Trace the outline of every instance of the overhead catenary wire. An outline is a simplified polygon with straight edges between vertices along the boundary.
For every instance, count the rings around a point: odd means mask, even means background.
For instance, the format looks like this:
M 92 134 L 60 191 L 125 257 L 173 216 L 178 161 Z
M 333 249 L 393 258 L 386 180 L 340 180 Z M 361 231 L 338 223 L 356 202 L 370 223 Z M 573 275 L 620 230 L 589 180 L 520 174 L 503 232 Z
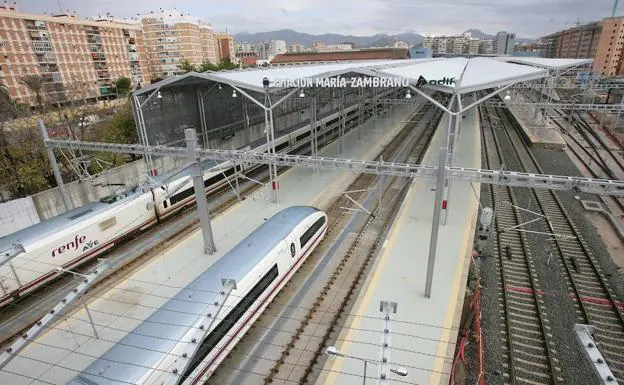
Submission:
M 64 350 L 72 353 L 95 359 L 101 359 L 110 362 L 118 363 L 150 369 L 163 372 L 168 372 L 162 369 L 154 369 L 154 368 L 129 362 L 119 361 L 91 355 L 71 349 L 67 348 L 35 341 L 30 341 L 37 345 L 46 346 L 56 349 Z M 127 344 L 125 344 L 104 338 L 98 338 L 102 341 L 147 351 L 165 354 L 168 352 Z M 69 368 L 56 363 L 48 362 L 19 354 L 15 356 L 25 359 L 37 361 L 38 362 L 77 372 L 81 372 L 80 370 Z M 413 369 L 426 371 L 443 374 L 449 373 L 414 366 L 410 365 L 393 362 L 393 364 Z M 254 374 L 265 376 L 265 374 L 246 370 L 237 367 L 235 368 L 222 362 L 218 367 L 228 367 L 235 370 L 244 371 Z M 273 362 L 277 362 L 277 360 L 272 360 L 263 356 L 245 355 L 245 356 L 257 359 Z M 323 368 L 320 370 L 342 374 L 353 375 L 355 374 Z M 68 331 L 71 333 L 77 334 L 84 337 L 90 338 L 93 336 L 76 331 Z M 108 379 L 113 380 L 116 379 L 90 373 L 91 375 Z M 285 348 L 285 345 L 271 344 L 275 346 Z M 223 349 L 229 353 L 235 348 Z M 292 363 L 292 365 L 299 366 L 307 366 L 302 364 Z M 284 379 L 280 379 L 286 381 L 298 383 L 297 381 Z M 171 354 L 183 358 L 183 355 Z M 138 334 L 142 336 L 148 336 L 143 334 Z M 67 332 L 68 330 L 58 329 Z M 201 363 L 206 363 L 203 359 Z M 173 341 L 178 341 L 171 339 L 167 339 Z M 0 372 L 6 370 L 2 369 Z
M 98 287 L 110 290 L 117 290 L 134 294 L 139 294 L 162 299 L 191 303 L 209 305 L 211 301 L 186 300 L 178 299 L 173 296 L 169 297 L 142 291 L 133 290 L 129 288 L 116 287 L 121 283 L 112 282 L 111 284 Z M 132 282 L 149 285 L 156 286 L 157 289 L 162 288 L 182 290 L 187 290 L 190 292 L 197 292 L 217 295 L 221 292 L 204 289 L 190 289 L 186 287 L 172 285 L 161 283 L 157 283 L 130 278 L 126 278 L 123 282 Z M 399 323 L 410 324 L 418 326 L 428 327 L 436 329 L 453 330 L 458 330 L 458 327 L 447 327 L 412 321 L 401 320 L 397 319 L 392 322 Z M 382 320 L 385 318 L 378 316 L 374 316 L 352 313 L 344 313 L 345 316 L 357 318 L 362 318 L 376 320 Z M 310 308 L 283 304 L 274 300 L 270 303 L 277 305 L 296 310 L 310 310 Z M 126 302 L 101 296 L 93 300 L 106 300 L 128 304 L 132 304 Z M 1 314 L 12 307 L 21 306 L 13 302 L 6 305 L 4 309 L 0 313 Z M 240 299 L 244 298 L 244 295 L 239 295 L 233 293 L 229 296 Z M 35 293 L 31 293 L 27 296 L 36 297 L 44 297 Z M 141 304 L 137 304 L 131 303 L 136 306 L 144 307 L 157 308 Z M 52 285 L 49 283 L 42 286 L 44 288 Z M 95 285 L 103 285 L 100 283 L 96 282 Z M 186 312 L 179 311 L 181 314 Z M 185 265 L 181 270 L 188 265 Z

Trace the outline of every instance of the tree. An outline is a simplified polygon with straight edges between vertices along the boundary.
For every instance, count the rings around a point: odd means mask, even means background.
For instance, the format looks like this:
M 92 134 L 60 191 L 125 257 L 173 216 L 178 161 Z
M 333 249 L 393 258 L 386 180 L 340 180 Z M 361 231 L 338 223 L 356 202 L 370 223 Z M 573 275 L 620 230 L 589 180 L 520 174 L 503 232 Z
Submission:
M 210 61 L 205 61 L 199 66 L 198 71 L 199 72 L 214 71 L 218 71 L 219 69 L 218 65 L 215 65 L 210 62 Z
M 185 73 L 192 72 L 197 70 L 195 66 L 192 64 L 186 59 L 183 59 L 179 62 L 178 67 L 183 73 Z
M 42 93 L 44 91 L 44 87 L 47 82 L 44 78 L 39 75 L 24 75 L 21 80 L 24 85 L 32 92 L 35 93 L 37 104 L 41 110 L 43 106 L 43 102 Z
M 124 96 L 122 95 L 124 95 L 130 91 L 131 85 L 131 80 L 125 76 L 121 76 L 115 83 L 115 87 L 117 91 L 118 95 Z
M 239 66 L 236 64 L 232 63 L 229 57 L 226 57 L 219 63 L 218 68 L 220 70 L 228 70 L 237 69 Z

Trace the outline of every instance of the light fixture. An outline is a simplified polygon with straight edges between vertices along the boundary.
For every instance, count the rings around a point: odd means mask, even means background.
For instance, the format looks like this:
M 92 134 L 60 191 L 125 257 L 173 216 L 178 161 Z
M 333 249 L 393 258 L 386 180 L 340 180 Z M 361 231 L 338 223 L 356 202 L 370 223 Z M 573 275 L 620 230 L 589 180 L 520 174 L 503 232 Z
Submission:
M 157 92 L 157 97 L 158 99 L 162 99 L 162 95 L 160 91 Z
M 406 94 L 405 98 L 410 99 L 411 99 L 412 96 L 411 95 L 410 91 L 408 90 Z
M 342 357 L 345 355 L 337 351 L 337 349 L 333 346 L 329 346 L 328 348 L 327 346 L 325 353 L 328 355 L 333 356 L 337 356 Z
M 237 94 L 235 89 L 233 89 L 232 97 L 235 98 L 237 97 Z
M 399 376 L 404 377 L 408 375 L 408 371 L 406 368 L 402 367 L 397 367 L 399 368 L 390 368 L 390 372 L 391 372 L 398 375 Z
M 300 98 L 304 98 L 305 97 L 305 93 L 303 89 L 302 89 L 299 95 Z
M 508 91 L 506 91 L 506 96 L 505 94 L 504 100 L 507 101 L 511 100 L 510 92 Z
M 221 84 L 219 82 L 218 87 L 218 89 L 221 90 L 222 88 Z

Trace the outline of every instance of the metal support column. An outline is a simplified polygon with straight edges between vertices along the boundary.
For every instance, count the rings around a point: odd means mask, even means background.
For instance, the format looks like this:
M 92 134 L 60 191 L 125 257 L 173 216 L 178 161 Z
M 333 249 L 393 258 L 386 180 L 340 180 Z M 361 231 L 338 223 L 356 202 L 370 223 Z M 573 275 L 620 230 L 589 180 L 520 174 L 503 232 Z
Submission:
M 363 92 L 363 88 L 359 88 L 358 91 L 359 98 L 358 102 L 359 106 L 358 111 L 358 140 L 362 140 L 364 136 L 363 132 L 364 128 L 362 124 L 363 120 L 363 112 L 365 104 Z
M 279 182 L 277 172 L 277 165 L 274 161 L 272 164 L 272 179 L 274 182 L 272 185 L 273 198 L 273 202 L 277 204 L 278 202 L 278 198 Z M 274 121 L 272 108 L 268 111 L 270 126 L 270 142 L 271 152 L 274 156 L 276 153 L 275 143 L 274 126 Z
M 134 96 L 133 101 L 134 99 L 135 104 L 137 120 L 137 130 L 139 135 L 139 139 L 145 146 L 149 146 L 149 141 L 146 130 L 144 117 L 142 109 L 143 105 L 148 102 L 153 95 L 157 92 L 160 93 L 157 88 L 141 105 L 137 96 Z M 152 158 L 150 152 L 144 152 L 143 154 L 149 176 L 154 176 L 154 172 Z
M 42 119 L 39 119 L 39 127 L 41 132 L 48 158 L 54 174 L 55 179 L 60 191 L 64 206 L 66 211 L 68 211 L 72 209 L 71 201 L 65 186 L 63 182 L 61 174 L 52 148 L 48 146 L 46 141 L 49 139 L 47 129 Z
M 377 96 L 378 98 L 377 88 L 374 88 L 373 91 L 373 117 L 372 121 L 373 125 L 373 130 L 377 129 L 376 128 L 377 112 Z
M 11 346 L 4 350 L 0 356 L 0 370 L 3 368 L 14 358 L 32 341 L 33 341 L 53 323 L 68 307 L 72 306 L 72 303 L 82 295 L 110 266 L 110 262 L 105 260 L 91 273 L 84 276 L 84 280 L 60 302 L 26 332 L 21 335 Z
M 378 385 L 385 385 L 389 384 L 388 376 L 391 370 L 390 365 L 390 354 L 391 332 L 391 314 L 395 314 L 397 310 L 397 303 L 388 301 L 380 301 L 380 311 L 384 313 L 384 318 L 382 322 L 383 326 L 382 326 L 381 349 L 380 354 L 379 377 Z
M 185 129 L 185 139 L 187 147 L 187 159 L 191 164 L 191 171 L 197 203 L 197 208 L 200 220 L 200 224 L 204 245 L 204 252 L 208 254 L 213 254 L 216 250 L 213 237 L 208 208 L 201 168 L 198 155 L 197 154 L 197 144 L 196 131 L 193 129 Z
M 444 188 L 444 182 L 446 178 L 446 170 L 447 148 L 445 147 L 440 148 L 437 176 L 435 199 L 432 222 L 432 227 L 429 250 L 425 291 L 425 296 L 430 299 L 437 248 L 438 236 L 439 230 Z
M 208 143 L 208 139 L 207 126 L 205 118 L 205 112 L 203 94 L 199 88 L 197 88 L 196 91 L 198 102 L 198 111 L 200 119 L 200 130 L 201 134 L 202 144 L 204 148 L 209 148 Z
M 345 94 L 344 96 L 345 91 L 341 88 L 340 90 L 339 107 L 339 154 L 344 154 L 345 149 L 344 148 L 345 122 L 346 117 L 345 110 Z

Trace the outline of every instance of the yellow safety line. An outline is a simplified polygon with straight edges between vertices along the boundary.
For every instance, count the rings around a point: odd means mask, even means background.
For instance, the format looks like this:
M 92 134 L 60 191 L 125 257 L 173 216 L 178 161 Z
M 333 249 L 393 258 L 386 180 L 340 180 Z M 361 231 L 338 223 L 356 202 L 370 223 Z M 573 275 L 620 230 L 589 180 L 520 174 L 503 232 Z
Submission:
M 442 332 L 440 337 L 440 341 L 448 341 L 451 333 L 451 329 L 455 315 L 455 311 L 459 297 L 457 293 L 461 278 L 465 265 L 468 260 L 465 252 L 471 239 L 472 226 L 466 226 L 465 228 L 463 240 L 458 262 L 465 258 L 464 263 L 457 263 L 452 282 L 451 296 L 442 327 Z M 436 358 L 432 367 L 432 373 L 429 383 L 432 385 L 441 383 L 441 376 L 449 343 L 444 342 L 440 342 L 437 349 Z M 470 199 L 470 206 L 468 212 L 473 213 L 475 206 L 475 199 Z M 478 119 L 477 115 L 473 113 L 475 123 L 474 127 L 479 127 Z M 479 135 L 476 133 L 474 140 L 478 146 Z M 472 213 L 468 217 L 472 217 Z M 473 221 L 468 222 L 472 223 Z
M 398 216 L 398 219 L 390 235 L 387 239 L 388 241 L 382 254 L 378 265 L 375 269 L 370 283 L 362 300 L 356 314 L 365 314 L 369 303 L 378 283 L 381 273 L 389 259 L 390 254 L 388 250 L 392 249 L 393 244 L 406 217 L 413 203 L 411 196 L 417 190 L 416 186 L 420 184 L 418 180 L 412 187 L 405 198 L 407 203 L 403 205 Z M 345 339 L 347 341 L 341 345 L 338 350 L 343 351 L 347 351 L 357 332 L 356 329 L 358 329 L 362 321 L 363 317 L 356 317 Z M 341 370 L 344 360 L 339 359 L 334 361 L 330 372 L 324 384 L 334 384 L 337 379 L 337 375 Z

